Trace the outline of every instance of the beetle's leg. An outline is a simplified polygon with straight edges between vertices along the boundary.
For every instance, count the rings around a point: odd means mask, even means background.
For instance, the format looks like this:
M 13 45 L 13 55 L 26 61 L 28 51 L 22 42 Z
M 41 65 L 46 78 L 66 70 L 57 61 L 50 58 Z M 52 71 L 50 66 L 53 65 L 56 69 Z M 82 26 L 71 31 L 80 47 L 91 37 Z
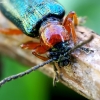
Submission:
M 44 45 L 41 46 L 40 44 L 40 46 L 33 50 L 32 53 L 33 54 L 39 58 L 45 61 L 47 61 L 49 58 L 39 55 L 42 54 L 46 53 L 49 48 Z
M 84 47 L 79 47 L 81 48 L 77 48 L 79 49 L 87 54 L 93 53 L 95 51 L 88 49 L 90 48 Z
M 30 41 L 28 42 L 27 42 L 21 45 L 22 48 L 24 49 L 28 49 L 32 50 L 32 54 L 41 59 L 45 61 L 49 59 L 48 58 L 40 55 L 41 54 L 43 54 L 47 52 L 48 48 L 47 49 L 45 45 L 40 46 L 42 45 L 41 44 L 36 42 Z
M 77 24 L 78 26 L 78 19 L 77 14 L 73 11 L 69 12 L 69 13 L 65 18 L 63 24 L 64 25 L 66 25 L 66 23 L 68 19 L 69 18 L 73 20 L 74 22 L 75 27 Z
M 63 24 L 70 35 L 71 32 L 74 43 L 76 43 L 76 35 L 74 27 L 74 25 L 77 25 L 78 23 L 77 17 L 76 13 L 72 11 L 72 12 L 69 13 L 66 17 L 63 23 Z M 74 24 L 73 22 L 74 20 Z
M 47 50 L 51 49 L 45 45 L 42 44 L 41 46 L 41 43 L 36 42 L 32 41 L 28 41 L 28 42 L 22 44 L 21 47 L 21 48 L 26 49 L 33 50 L 33 53 L 35 51 L 39 54 L 43 54 L 47 52 Z
M 24 33 L 20 30 L 18 29 L 16 29 L 6 28 L 0 27 L 0 33 L 8 35 L 19 35 Z
M 58 68 L 57 70 L 56 66 L 53 62 L 54 73 L 55 71 L 54 75 L 53 84 L 53 86 L 56 86 L 56 83 L 60 81 L 58 80 L 63 80 L 61 81 L 66 82 L 63 78 L 63 73 L 60 68 L 58 72 Z
M 43 59 L 41 60 L 46 61 L 50 59 L 48 58 L 40 55 L 35 51 L 34 51 L 31 53 L 40 59 Z
M 69 34 L 71 33 L 72 34 L 72 38 L 75 44 L 76 42 L 76 35 L 75 31 L 74 26 L 71 19 L 70 18 L 68 19 L 67 20 L 65 27 Z
M 56 86 L 56 83 L 59 82 L 59 74 L 57 69 L 54 63 L 53 64 L 53 68 L 55 73 L 54 74 L 53 82 L 53 86 Z
M 21 44 L 21 48 L 26 49 L 32 50 L 35 49 L 40 46 L 40 43 L 35 42 L 31 41 L 28 41 L 28 42 Z

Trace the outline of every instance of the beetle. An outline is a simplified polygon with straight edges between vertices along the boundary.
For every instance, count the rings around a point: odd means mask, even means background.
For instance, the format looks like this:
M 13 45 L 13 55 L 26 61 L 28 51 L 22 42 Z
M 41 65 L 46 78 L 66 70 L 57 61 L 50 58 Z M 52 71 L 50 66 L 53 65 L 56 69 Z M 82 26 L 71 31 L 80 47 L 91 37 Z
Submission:
M 22 1 L 20 0 L 19 1 L 15 0 L 11 0 L 5 1 L 7 0 L 2 0 L 2 5 L 0 5 L 1 12 L 12 22 L 19 28 L 22 30 L 20 31 L 21 30 L 10 29 L 6 29 L 0 28 L 0 32 L 2 33 L 15 34 L 20 34 L 24 33 L 29 36 L 35 38 L 33 37 L 38 37 L 40 38 L 40 42 L 39 43 L 37 42 L 30 41 L 21 45 L 22 48 L 25 48 L 33 50 L 32 53 L 33 54 L 38 57 L 44 60 L 46 60 L 49 58 L 46 58 L 38 54 L 42 54 L 45 53 L 49 50 L 54 47 L 55 44 L 62 42 L 68 41 L 71 39 L 70 34 L 70 33 L 72 34 L 72 38 L 75 44 L 76 42 L 76 35 L 74 27 L 74 25 L 77 25 L 78 23 L 76 12 L 72 11 L 67 15 L 65 19 L 64 20 L 65 11 L 63 7 L 55 1 L 53 0 L 30 0 L 30 2 L 27 0 Z M 74 19 L 74 24 L 73 22 Z M 4 2 L 6 3 L 3 3 Z
M 65 11 L 63 7 L 57 2 L 54 0 L 22 0 L 1 0 L 2 2 L 1 6 L 0 4 L 0 9 L 4 16 L 16 25 L 20 30 L 16 29 L 5 29 L 2 27 L 0 27 L 0 32 L 6 34 L 11 34 L 9 35 L 16 34 L 23 34 L 23 33 L 31 37 L 36 38 L 34 37 L 39 37 L 40 41 L 41 42 L 36 42 L 30 41 L 21 45 L 21 48 L 25 49 L 26 48 L 32 50 L 32 54 L 45 61 L 46 61 L 51 58 L 55 60 L 58 64 L 59 67 L 67 66 L 70 62 L 70 54 L 68 53 L 71 49 L 71 47 L 69 41 L 72 40 L 75 45 L 77 40 L 75 31 L 74 26 L 78 25 L 78 23 L 77 14 L 73 11 L 69 12 L 67 16 L 65 18 Z M 58 74 L 57 69 L 54 64 L 55 76 L 54 81 L 54 85 L 59 80 L 58 78 Z M 45 52 L 49 52 L 49 57 L 46 57 L 40 55 L 45 53 L 47 53 Z

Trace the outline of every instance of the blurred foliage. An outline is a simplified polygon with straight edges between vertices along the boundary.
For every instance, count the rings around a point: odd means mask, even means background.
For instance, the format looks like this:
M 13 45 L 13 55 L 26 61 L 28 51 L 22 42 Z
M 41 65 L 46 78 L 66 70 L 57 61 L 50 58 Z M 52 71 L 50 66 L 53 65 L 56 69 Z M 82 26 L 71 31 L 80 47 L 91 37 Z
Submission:
M 52 79 L 46 76 L 40 72 L 38 71 L 36 71 L 24 77 L 7 83 L 0 88 L 0 100 L 53 100 L 57 98 L 57 97 L 63 99 L 76 99 L 87 100 L 87 99 L 79 95 L 73 91 L 59 83 L 58 83 L 56 88 L 55 89 L 52 85 Z M 100 5 L 99 7 L 100 1 L 98 0 L 58 0 L 64 7 L 66 11 L 66 14 L 72 10 L 76 12 L 78 16 L 87 16 L 87 21 L 85 25 L 83 25 L 92 28 L 95 32 L 100 33 L 100 13 L 99 14 Z M 25 70 L 29 67 L 27 66 L 25 66 L 14 60 L 3 55 L 1 60 L 3 64 L 3 66 L 1 63 L 0 67 L 4 67 L 2 69 L 2 78 L 0 77 L 2 79 L 7 76 L 15 74 Z

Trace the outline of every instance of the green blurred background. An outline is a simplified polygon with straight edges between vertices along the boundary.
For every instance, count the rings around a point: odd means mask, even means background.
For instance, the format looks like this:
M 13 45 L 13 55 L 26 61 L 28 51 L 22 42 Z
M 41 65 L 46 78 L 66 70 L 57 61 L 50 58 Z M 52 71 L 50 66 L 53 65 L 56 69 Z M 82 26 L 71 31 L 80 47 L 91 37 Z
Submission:
M 53 87 L 52 84 L 52 79 L 46 76 L 37 70 L 37 71 L 28 75 L 24 77 L 10 82 L 4 85 L 0 88 L 0 100 L 54 100 L 57 98 L 64 100 L 71 99 L 76 99 L 87 100 L 87 99 L 74 92 L 75 91 L 71 90 L 60 83 L 57 84 L 57 87 Z M 87 20 L 86 24 L 83 25 L 93 29 L 95 32 L 100 33 L 100 1 L 98 0 L 58 0 L 64 7 L 67 13 L 73 10 L 74 11 L 76 12 L 78 16 L 87 16 Z M 18 73 L 27 69 L 28 67 L 23 65 L 16 61 L 4 55 L 0 55 L 0 79 L 4 79 L 3 78 L 13 74 Z

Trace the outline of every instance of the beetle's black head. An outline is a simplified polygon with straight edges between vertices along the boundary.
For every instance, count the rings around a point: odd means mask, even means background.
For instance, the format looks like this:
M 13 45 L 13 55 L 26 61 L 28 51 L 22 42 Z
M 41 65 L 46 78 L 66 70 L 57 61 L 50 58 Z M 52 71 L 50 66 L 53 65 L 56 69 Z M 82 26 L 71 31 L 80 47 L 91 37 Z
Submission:
M 54 46 L 54 47 L 49 50 L 49 57 L 53 59 L 55 59 L 55 60 L 58 64 L 59 67 L 63 67 L 68 65 L 70 62 L 71 56 L 69 52 L 71 49 L 71 47 L 70 47 L 68 42 L 64 41 L 66 42 L 61 42 L 55 45 Z

